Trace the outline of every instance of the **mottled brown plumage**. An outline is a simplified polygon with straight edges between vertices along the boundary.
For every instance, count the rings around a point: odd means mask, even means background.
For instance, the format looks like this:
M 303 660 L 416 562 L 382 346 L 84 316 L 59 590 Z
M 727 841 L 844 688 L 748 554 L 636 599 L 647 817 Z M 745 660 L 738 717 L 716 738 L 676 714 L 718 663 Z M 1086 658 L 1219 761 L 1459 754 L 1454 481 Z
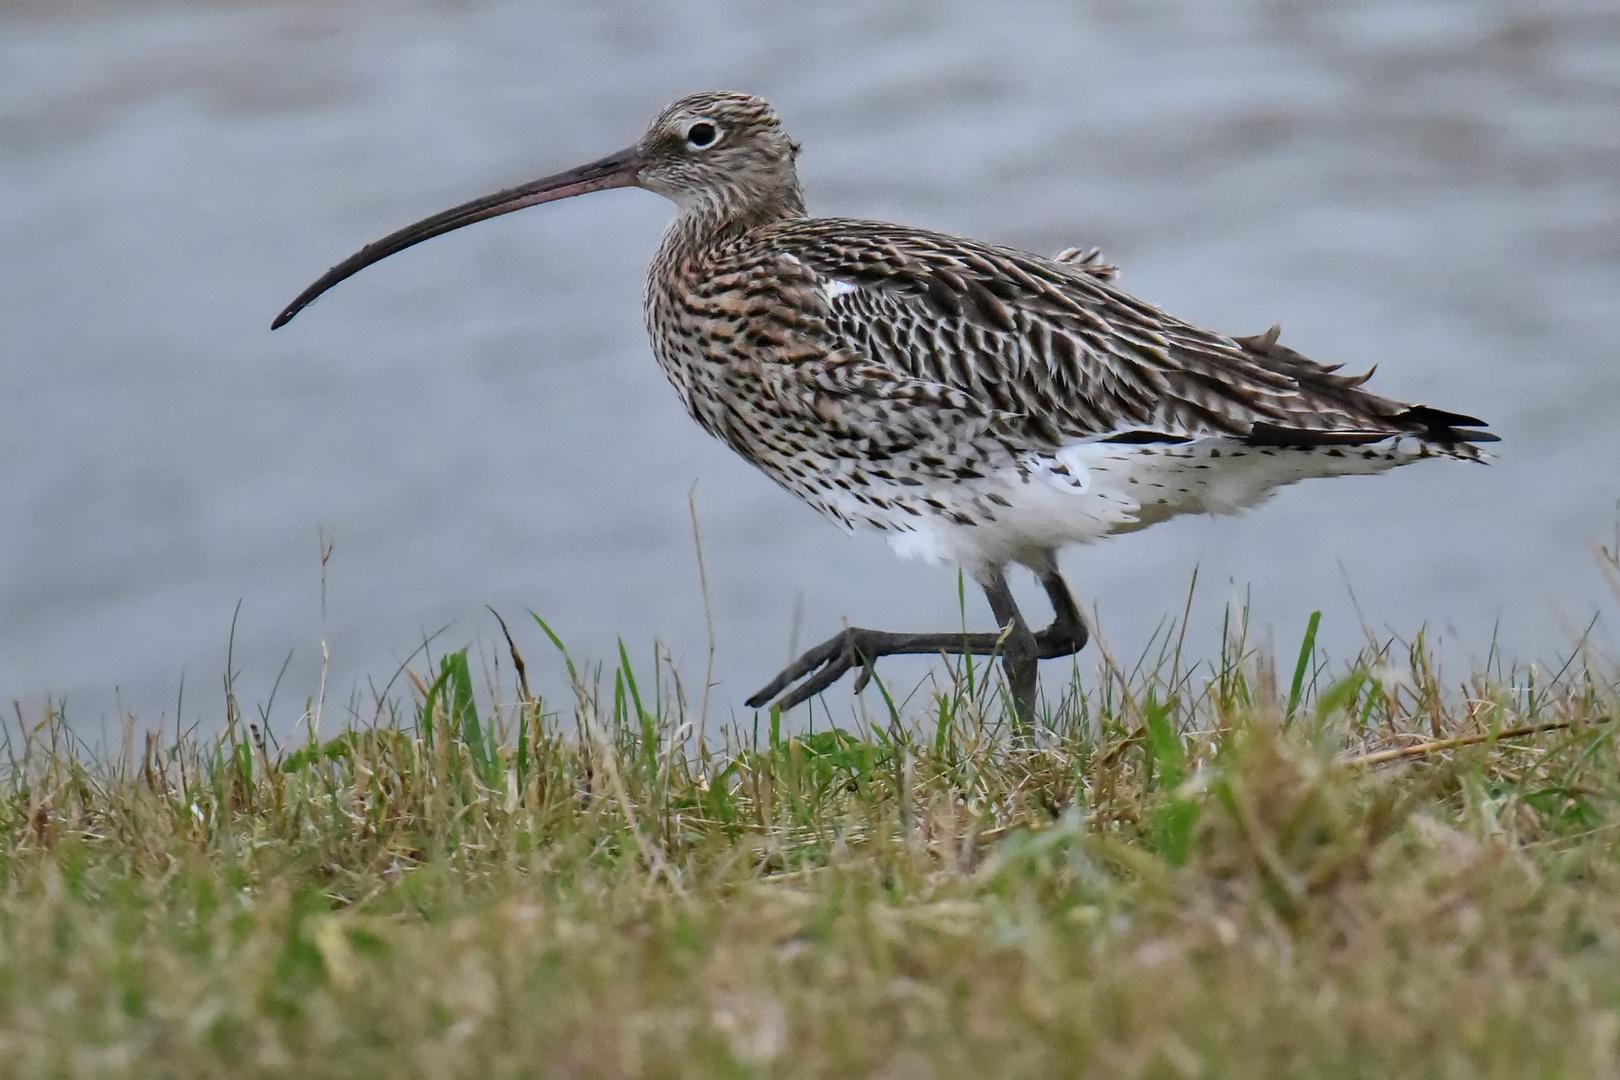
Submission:
M 904 652 L 1001 652 L 1018 716 L 1033 717 L 1037 658 L 1077 652 L 1087 640 L 1084 622 L 1056 567 L 1057 548 L 1190 512 L 1231 512 L 1254 504 L 1275 488 L 1308 476 L 1375 471 L 1432 454 L 1478 460 L 1475 443 L 1494 439 L 1475 418 L 1381 398 L 1361 388 L 1368 376 L 1344 377 L 1278 343 L 1278 331 L 1232 338 L 1182 322 L 1122 291 L 1094 248 L 1049 258 L 932 232 L 875 222 L 807 216 L 795 166 L 798 149 L 766 102 L 748 95 L 706 92 L 666 107 L 635 146 L 590 165 L 468 203 L 393 234 L 334 268 L 277 318 L 279 326 L 325 289 L 370 263 L 436 234 L 519 208 L 603 188 L 634 185 L 665 195 L 680 207 L 649 269 L 644 311 L 654 353 L 694 420 L 841 526 L 883 529 L 901 553 L 955 559 L 984 586 L 1001 631 L 995 634 L 891 634 L 852 627 L 812 650 L 749 701 L 760 706 L 798 682 L 779 702 L 788 708 L 882 655 Z M 1017 610 L 1004 577 L 1012 561 L 1035 570 L 1054 606 L 1054 624 L 1034 634 Z

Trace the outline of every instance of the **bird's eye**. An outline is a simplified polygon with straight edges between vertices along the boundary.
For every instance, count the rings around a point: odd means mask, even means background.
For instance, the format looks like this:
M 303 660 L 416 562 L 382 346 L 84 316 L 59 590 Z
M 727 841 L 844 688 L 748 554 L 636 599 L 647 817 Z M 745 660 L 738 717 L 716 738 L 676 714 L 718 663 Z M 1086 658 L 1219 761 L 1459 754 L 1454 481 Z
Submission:
M 716 125 L 707 121 L 701 121 L 694 123 L 687 131 L 687 141 L 692 147 L 701 149 L 710 146 L 717 140 L 719 133 Z

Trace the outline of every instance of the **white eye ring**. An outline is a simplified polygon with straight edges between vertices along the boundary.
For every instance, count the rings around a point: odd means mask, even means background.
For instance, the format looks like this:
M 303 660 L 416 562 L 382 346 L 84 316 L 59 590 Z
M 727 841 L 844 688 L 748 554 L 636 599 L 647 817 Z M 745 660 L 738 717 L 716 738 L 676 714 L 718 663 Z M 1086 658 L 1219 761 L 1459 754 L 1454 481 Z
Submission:
M 698 119 L 690 124 L 686 132 L 686 141 L 689 146 L 696 149 L 705 149 L 715 144 L 721 136 L 720 128 L 712 120 L 704 119 Z

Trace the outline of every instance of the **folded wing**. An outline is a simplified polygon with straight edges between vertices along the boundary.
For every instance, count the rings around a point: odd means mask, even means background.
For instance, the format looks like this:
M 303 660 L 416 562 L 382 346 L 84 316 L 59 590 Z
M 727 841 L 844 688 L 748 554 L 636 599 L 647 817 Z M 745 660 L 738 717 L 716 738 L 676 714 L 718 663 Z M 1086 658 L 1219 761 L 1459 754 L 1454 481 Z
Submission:
M 951 237 L 876 223 L 836 219 L 795 219 L 754 234 L 796 262 L 818 281 L 826 298 L 826 325 L 839 344 L 903 375 L 962 391 L 1014 425 L 1032 446 L 1061 446 L 1080 440 L 1173 442 L 1213 435 L 1233 436 L 1260 445 L 1355 445 L 1406 433 L 1443 446 L 1496 440 L 1476 418 L 1382 398 L 1361 388 L 1370 375 L 1344 376 L 1277 343 L 1278 330 L 1247 338 L 1225 337 L 1183 322 L 1125 293 L 1112 283 L 1113 271 L 1092 252 L 1066 251 L 1055 260 Z

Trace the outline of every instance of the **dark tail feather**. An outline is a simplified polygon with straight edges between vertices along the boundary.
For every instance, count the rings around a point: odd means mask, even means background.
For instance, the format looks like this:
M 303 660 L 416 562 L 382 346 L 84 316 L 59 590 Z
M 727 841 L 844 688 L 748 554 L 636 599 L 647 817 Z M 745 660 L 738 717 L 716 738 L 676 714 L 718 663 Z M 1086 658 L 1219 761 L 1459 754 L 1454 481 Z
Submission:
M 1420 405 L 1410 407 L 1393 418 L 1395 422 L 1410 425 L 1414 431 L 1427 440 L 1445 443 L 1465 442 L 1480 443 L 1500 441 L 1500 437 L 1486 430 L 1469 430 L 1486 428 L 1486 422 L 1474 417 Z
M 1362 393 L 1359 388 L 1370 379 L 1377 366 L 1358 376 L 1338 376 L 1339 365 L 1324 366 L 1279 343 L 1281 326 L 1275 325 L 1262 334 L 1232 339 L 1266 366 L 1296 380 L 1301 388 L 1352 415 L 1365 415 L 1370 422 L 1365 429 L 1322 430 L 1261 422 L 1254 423 L 1247 437 L 1251 444 L 1285 447 L 1351 446 L 1380 441 L 1401 434 L 1410 434 L 1441 447 L 1457 448 L 1463 444 L 1498 442 L 1500 437 L 1486 430 L 1486 422 L 1474 417 L 1421 405 L 1409 406 Z M 1477 452 L 1460 455 L 1478 458 Z
M 1246 439 L 1251 445 L 1282 447 L 1354 446 L 1381 441 L 1404 433 L 1417 436 L 1427 442 L 1448 446 L 1469 443 L 1484 443 L 1500 441 L 1500 437 L 1486 430 L 1472 430 L 1486 425 L 1476 418 L 1421 406 L 1412 406 L 1387 419 L 1391 426 L 1365 429 L 1309 429 L 1259 422 L 1253 424 Z

